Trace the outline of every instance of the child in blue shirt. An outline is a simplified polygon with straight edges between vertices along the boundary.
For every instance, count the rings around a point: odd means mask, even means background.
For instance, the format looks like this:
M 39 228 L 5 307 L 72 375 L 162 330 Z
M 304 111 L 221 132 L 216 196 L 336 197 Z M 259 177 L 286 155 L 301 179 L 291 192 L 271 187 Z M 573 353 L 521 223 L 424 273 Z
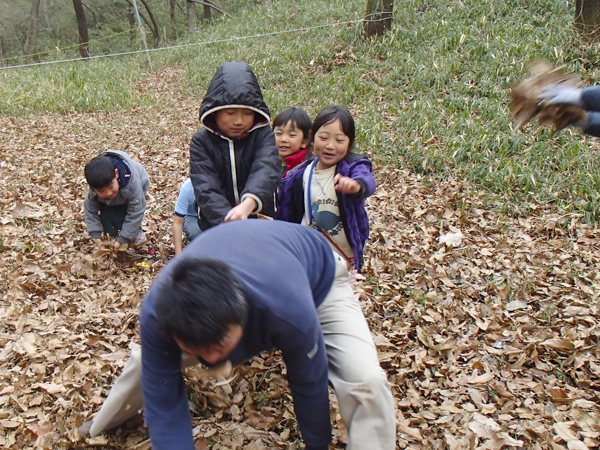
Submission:
M 195 205 L 195 196 L 193 187 L 189 177 L 184 182 L 180 190 L 177 201 L 174 208 L 173 229 L 173 239 L 176 256 L 182 251 L 183 235 L 184 233 L 189 242 L 201 233 L 198 223 L 198 214 Z

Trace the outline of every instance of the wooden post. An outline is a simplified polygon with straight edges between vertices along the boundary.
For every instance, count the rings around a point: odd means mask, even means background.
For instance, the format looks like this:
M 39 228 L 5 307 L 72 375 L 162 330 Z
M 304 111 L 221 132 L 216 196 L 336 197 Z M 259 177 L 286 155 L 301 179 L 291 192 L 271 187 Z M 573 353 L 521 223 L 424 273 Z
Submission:
M 367 0 L 367 6 L 363 31 L 364 37 L 368 38 L 381 35 L 386 31 L 391 29 L 393 9 L 393 0 Z
M 584 42 L 589 43 L 596 41 L 600 36 L 600 0 L 576 0 L 575 5 L 575 13 L 574 22 L 575 26 L 579 31 Z

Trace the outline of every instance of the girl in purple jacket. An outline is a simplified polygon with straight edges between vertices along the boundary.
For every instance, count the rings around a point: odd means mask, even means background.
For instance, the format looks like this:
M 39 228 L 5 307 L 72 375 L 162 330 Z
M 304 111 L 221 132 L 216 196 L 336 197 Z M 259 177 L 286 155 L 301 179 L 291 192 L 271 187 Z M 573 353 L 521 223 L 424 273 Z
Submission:
M 347 260 L 349 268 L 360 269 L 363 262 L 363 249 L 369 234 L 369 222 L 363 201 L 374 193 L 376 186 L 371 163 L 365 156 L 351 152 L 355 137 L 355 124 L 350 112 L 342 106 L 329 106 L 322 110 L 314 120 L 310 135 L 310 142 L 316 158 L 302 164 L 291 171 L 281 180 L 278 192 L 277 219 L 303 224 L 315 228 L 325 236 L 335 252 Z

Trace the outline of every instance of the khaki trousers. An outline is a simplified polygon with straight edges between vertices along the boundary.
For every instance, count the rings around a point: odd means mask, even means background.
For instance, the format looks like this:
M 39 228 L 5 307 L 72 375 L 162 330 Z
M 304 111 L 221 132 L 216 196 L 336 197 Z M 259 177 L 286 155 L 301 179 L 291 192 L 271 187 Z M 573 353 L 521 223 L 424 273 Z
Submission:
M 323 332 L 328 358 L 328 376 L 337 396 L 341 415 L 348 430 L 348 441 L 347 450 L 395 450 L 395 415 L 392 397 L 385 373 L 380 367 L 375 346 L 360 305 L 351 288 L 346 264 L 342 258 L 336 255 L 336 274 L 334 282 L 326 298 L 317 310 Z M 143 405 L 143 398 L 141 385 L 141 347 L 131 351 L 130 358 L 122 374 L 118 377 L 105 402 L 94 419 L 90 431 L 90 436 L 96 436 L 105 430 L 119 425 L 136 414 Z M 195 359 L 183 358 L 182 368 L 198 363 Z

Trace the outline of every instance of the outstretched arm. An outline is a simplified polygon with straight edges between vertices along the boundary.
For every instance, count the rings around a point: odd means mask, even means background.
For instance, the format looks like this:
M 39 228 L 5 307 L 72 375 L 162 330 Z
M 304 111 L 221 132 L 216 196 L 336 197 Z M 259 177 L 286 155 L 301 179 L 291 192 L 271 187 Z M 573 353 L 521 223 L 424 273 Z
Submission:
M 568 105 L 578 107 L 583 109 L 587 112 L 586 119 L 570 124 L 582 129 L 585 133 L 596 137 L 600 137 L 600 86 L 590 86 L 582 89 L 574 86 L 559 84 L 553 84 L 546 87 L 540 95 L 540 100 L 544 101 L 549 105 Z
M 175 254 L 177 255 L 182 252 L 183 233 L 183 229 L 184 217 L 179 216 L 176 214 L 174 214 L 173 221 L 173 239 L 175 250 Z
M 127 204 L 127 212 L 119 236 L 115 239 L 121 244 L 128 243 L 133 241 L 141 227 L 146 208 L 145 191 L 138 177 L 137 179 L 130 181 L 130 182 L 126 189 L 129 189 L 130 195 L 130 199 Z
M 84 203 L 84 214 L 86 225 L 87 230 L 93 240 L 97 240 L 101 239 L 103 229 L 101 221 L 99 214 L 100 208 L 100 203 L 94 198 L 91 189 L 86 196 Z
M 348 176 L 342 176 L 341 174 L 337 174 L 334 180 L 336 191 L 355 196 L 359 200 L 365 199 L 373 194 L 376 188 L 376 183 L 371 168 L 370 160 L 364 159 L 353 166 Z
M 194 450 L 191 420 L 181 367 L 181 353 L 176 343 L 165 338 L 161 333 L 152 312 L 143 306 L 140 319 L 141 323 L 142 361 L 142 384 L 144 403 L 144 415 L 154 450 Z M 150 302 L 148 297 L 143 301 Z

